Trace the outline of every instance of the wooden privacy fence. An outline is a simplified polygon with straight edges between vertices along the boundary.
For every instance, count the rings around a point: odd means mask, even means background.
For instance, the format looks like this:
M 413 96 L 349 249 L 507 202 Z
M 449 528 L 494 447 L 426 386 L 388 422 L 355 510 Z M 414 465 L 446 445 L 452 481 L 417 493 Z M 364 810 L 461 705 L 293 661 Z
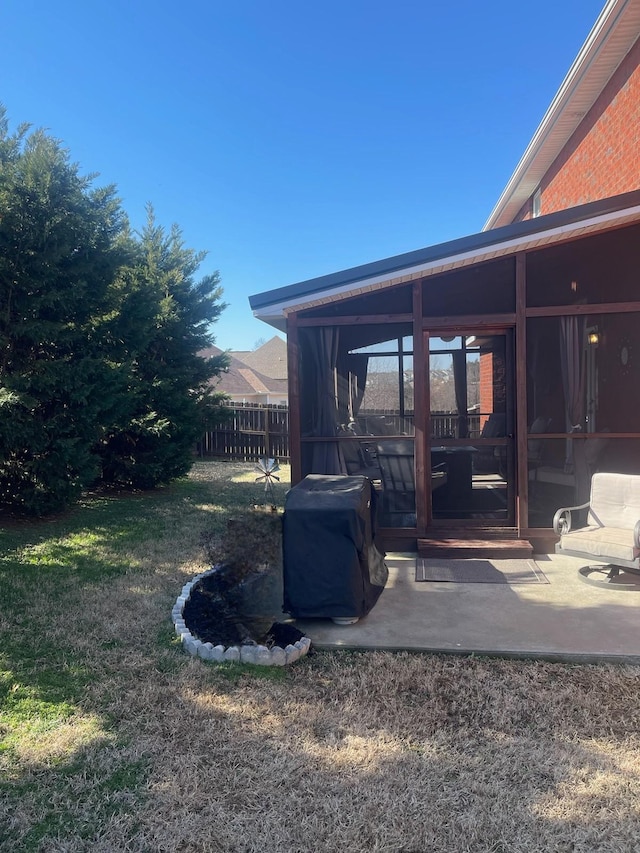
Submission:
M 287 406 L 281 406 L 234 403 L 228 406 L 229 418 L 213 430 L 207 432 L 197 446 L 198 456 L 210 456 L 247 461 L 254 461 L 264 457 L 271 457 L 281 461 L 289 461 L 289 414 Z
M 282 406 L 234 403 L 228 406 L 229 418 L 213 430 L 206 432 L 197 446 L 197 452 L 200 457 L 209 456 L 246 461 L 255 461 L 264 457 L 271 457 L 284 462 L 290 461 L 289 446 L 289 413 L 287 405 Z M 409 421 L 413 418 L 402 419 L 393 412 L 368 411 L 362 419 L 366 434 L 380 434 L 375 427 L 368 431 L 366 418 L 385 419 L 386 431 L 402 433 L 408 425 L 403 420 Z M 437 412 L 431 415 L 432 438 L 446 438 L 456 436 L 457 415 Z M 469 437 L 478 436 L 480 432 L 480 415 L 473 414 L 468 416 Z

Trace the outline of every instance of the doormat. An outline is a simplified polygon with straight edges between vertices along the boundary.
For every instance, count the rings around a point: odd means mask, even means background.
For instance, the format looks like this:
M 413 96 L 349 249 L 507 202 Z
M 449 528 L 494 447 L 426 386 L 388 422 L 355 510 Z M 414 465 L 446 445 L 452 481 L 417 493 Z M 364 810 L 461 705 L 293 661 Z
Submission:
M 482 583 L 493 584 L 518 584 L 522 583 L 549 584 L 548 579 L 532 559 L 499 559 L 495 560 L 479 559 L 448 559 L 418 558 L 416 562 L 416 582 Z

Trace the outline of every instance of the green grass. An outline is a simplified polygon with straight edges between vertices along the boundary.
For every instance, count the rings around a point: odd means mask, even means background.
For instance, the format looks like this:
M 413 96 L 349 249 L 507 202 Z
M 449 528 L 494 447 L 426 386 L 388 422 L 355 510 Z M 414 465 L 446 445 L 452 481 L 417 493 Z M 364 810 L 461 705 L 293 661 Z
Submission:
M 198 541 L 202 531 L 222 530 L 229 515 L 262 501 L 263 493 L 251 466 L 199 463 L 195 475 L 152 493 L 128 495 L 89 495 L 68 514 L 40 521 L 10 521 L 0 532 L 0 779 L 0 850 L 46 850 L 55 838 L 75 839 L 79 849 L 97 837 L 117 814 L 132 818 L 145 790 L 149 760 L 144 757 L 128 758 L 129 713 L 120 700 L 140 667 L 157 674 L 159 680 L 178 676 L 186 662 L 168 621 L 171 601 L 200 557 Z M 228 680 L 242 678 L 240 666 L 237 673 L 224 674 Z M 137 630 L 150 615 L 149 630 Z M 253 678 L 267 677 L 256 666 Z
M 48 848 L 53 839 L 73 838 L 79 845 L 87 841 L 87 850 L 91 845 L 91 840 L 100 836 L 102 827 L 112 819 L 124 813 L 131 814 L 140 803 L 148 768 L 144 761 L 121 762 L 105 775 L 93 772 L 91 762 L 88 758 L 79 757 L 73 761 L 59 765 L 47 773 L 40 774 L 38 780 L 12 784 L 0 783 L 0 793 L 30 802 L 34 818 L 26 832 L 7 831 L 4 838 L 0 835 L 4 847 L 36 852 Z M 80 801 L 73 795 L 80 789 L 83 795 Z

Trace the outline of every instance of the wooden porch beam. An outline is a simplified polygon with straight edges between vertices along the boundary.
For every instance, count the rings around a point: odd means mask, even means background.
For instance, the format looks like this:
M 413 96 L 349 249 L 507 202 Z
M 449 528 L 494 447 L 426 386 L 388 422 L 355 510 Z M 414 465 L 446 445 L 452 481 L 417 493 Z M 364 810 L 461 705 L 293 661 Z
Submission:
M 534 307 L 526 309 L 526 317 L 531 318 L 551 317 L 573 315 L 625 313 L 640 312 L 640 302 L 632 302 L 608 303 L 596 303 L 573 305 Z
M 502 314 L 469 315 L 459 316 L 435 317 L 426 317 L 422 319 L 422 329 L 440 329 L 444 328 L 452 330 L 458 329 L 466 331 L 470 329 L 479 328 L 513 326 L 516 320 L 516 314 L 512 313 L 506 313 Z
M 307 327 L 357 325 L 376 325 L 392 323 L 409 323 L 413 322 L 413 315 L 409 314 L 382 314 L 378 315 L 359 315 L 332 317 L 298 317 L 297 323 L 299 328 Z

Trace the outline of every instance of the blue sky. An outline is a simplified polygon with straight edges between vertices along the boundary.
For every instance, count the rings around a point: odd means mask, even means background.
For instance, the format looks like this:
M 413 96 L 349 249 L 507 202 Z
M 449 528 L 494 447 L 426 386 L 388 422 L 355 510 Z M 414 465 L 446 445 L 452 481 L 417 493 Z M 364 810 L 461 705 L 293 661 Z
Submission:
M 226 349 L 249 349 L 276 331 L 251 317 L 248 295 L 469 234 L 480 230 L 598 15 L 605 0 L 536 0 L 535 4 L 501 0 L 437 3 L 432 0 L 269 0 L 186 0 L 170 3 L 163 0 L 4 0 L 1 7 L 0 97 L 14 126 L 25 120 L 63 140 L 83 172 L 99 172 L 98 184 L 115 183 L 134 228 L 143 225 L 145 203 L 151 201 L 162 225 L 179 224 L 188 247 L 210 252 L 200 272 L 220 271 L 228 307 L 215 327 L 216 343 Z

